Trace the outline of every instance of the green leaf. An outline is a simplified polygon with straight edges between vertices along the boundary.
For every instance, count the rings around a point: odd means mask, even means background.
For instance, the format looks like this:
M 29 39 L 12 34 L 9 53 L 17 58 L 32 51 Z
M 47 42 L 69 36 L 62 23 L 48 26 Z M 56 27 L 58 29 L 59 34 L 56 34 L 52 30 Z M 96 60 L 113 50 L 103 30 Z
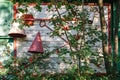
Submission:
M 57 7 L 60 8 L 61 8 L 62 4 L 62 2 L 57 2 Z
M 37 6 L 33 7 L 39 11 L 43 10 L 42 9 L 38 4 Z

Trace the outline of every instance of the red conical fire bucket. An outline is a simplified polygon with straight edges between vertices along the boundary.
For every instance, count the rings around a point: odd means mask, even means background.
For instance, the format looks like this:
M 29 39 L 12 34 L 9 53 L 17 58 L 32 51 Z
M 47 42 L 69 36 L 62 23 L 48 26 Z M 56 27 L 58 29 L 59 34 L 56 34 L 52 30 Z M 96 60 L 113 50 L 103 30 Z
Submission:
M 28 51 L 28 52 L 37 53 L 43 53 L 44 52 L 42 44 L 41 35 L 40 37 L 40 32 L 38 32 L 33 42 Z

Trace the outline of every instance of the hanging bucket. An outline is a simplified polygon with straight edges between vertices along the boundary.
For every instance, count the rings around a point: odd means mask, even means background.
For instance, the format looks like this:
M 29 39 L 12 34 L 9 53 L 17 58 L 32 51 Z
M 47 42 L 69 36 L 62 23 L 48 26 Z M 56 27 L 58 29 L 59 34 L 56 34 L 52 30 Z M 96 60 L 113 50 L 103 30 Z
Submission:
M 26 25 L 30 26 L 34 25 L 34 18 L 32 14 L 23 14 L 21 17 L 24 22 L 23 24 Z
M 21 37 L 19 38 L 23 37 L 26 37 L 25 30 L 24 29 L 20 29 L 19 26 L 20 24 L 16 22 L 15 21 L 12 25 L 12 27 L 9 32 L 8 35 L 12 37 Z
M 28 52 L 35 53 L 43 53 L 44 52 L 42 44 L 41 35 L 40 37 L 40 32 L 38 32 L 33 42 L 28 51 Z

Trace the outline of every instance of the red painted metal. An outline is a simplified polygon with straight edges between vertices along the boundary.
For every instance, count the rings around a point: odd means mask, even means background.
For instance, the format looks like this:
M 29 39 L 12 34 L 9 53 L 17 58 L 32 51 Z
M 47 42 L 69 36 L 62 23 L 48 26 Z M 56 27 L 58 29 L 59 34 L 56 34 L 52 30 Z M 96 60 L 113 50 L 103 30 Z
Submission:
M 33 57 L 29 57 L 29 61 L 30 63 L 33 62 Z
M 17 38 L 26 37 L 26 35 L 17 33 L 12 33 L 8 35 L 12 37 L 14 38 L 15 36 Z
M 18 39 L 14 38 L 14 58 L 18 57 L 17 56 L 17 40 Z M 14 13 L 14 17 L 13 15 L 14 19 L 16 19 L 17 9 L 18 3 L 17 3 L 16 4 L 15 3 L 13 7 Z
M 110 35 L 111 37 L 110 33 L 111 34 L 110 28 L 110 24 L 111 18 L 110 19 L 111 15 L 110 17 L 111 13 L 110 14 L 111 10 L 111 7 L 110 9 L 111 5 L 109 3 L 108 8 L 108 52 L 110 55 L 111 51 L 111 44 L 110 37 L 111 39 Z
M 23 24 L 31 26 L 34 25 L 34 20 L 25 20 L 28 19 L 34 19 L 33 15 L 31 14 L 23 14 L 21 18 L 23 19 L 24 23 Z
M 40 32 L 38 32 L 33 42 L 28 51 L 28 52 L 37 53 L 43 53 L 44 52 L 42 44 L 41 35 L 40 37 Z
M 50 21 L 52 19 L 50 18 L 36 18 L 32 19 L 24 19 L 27 21 Z M 74 18 L 70 20 L 63 18 L 61 19 L 64 21 L 77 21 L 79 19 L 75 18 Z M 54 20 L 56 20 L 55 17 Z
M 17 56 L 17 40 L 18 39 L 14 38 L 14 58 L 18 57 Z
M 16 19 L 16 15 L 18 11 L 17 12 L 18 3 L 16 3 L 16 5 L 15 3 L 13 7 L 14 13 L 14 19 Z

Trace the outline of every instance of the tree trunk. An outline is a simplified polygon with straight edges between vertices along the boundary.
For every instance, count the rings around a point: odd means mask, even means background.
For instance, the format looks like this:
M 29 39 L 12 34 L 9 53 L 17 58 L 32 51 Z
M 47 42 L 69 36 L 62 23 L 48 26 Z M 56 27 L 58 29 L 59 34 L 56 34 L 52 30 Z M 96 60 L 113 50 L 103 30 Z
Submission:
M 117 0 L 115 5 L 116 5 L 115 18 L 115 29 L 114 33 L 115 31 L 114 36 L 114 47 L 115 45 L 114 49 L 113 62 L 113 70 L 115 74 L 117 71 L 117 65 L 118 51 L 118 35 L 119 21 L 119 16 L 120 12 L 119 14 L 120 10 L 120 0 Z
M 110 74 L 111 65 L 109 60 L 109 56 L 110 56 L 108 52 L 107 38 L 107 34 L 106 36 L 107 31 L 107 27 L 104 15 L 103 1 L 104 0 L 100 0 L 98 1 L 99 7 L 100 21 L 101 26 L 102 36 L 103 37 L 102 40 L 102 45 L 103 53 L 105 64 L 105 66 L 107 74 Z
M 114 37 L 115 41 L 114 39 L 115 47 L 115 55 L 118 55 L 118 33 L 119 21 L 119 16 L 120 12 L 119 14 L 120 10 L 120 6 L 119 8 L 120 4 L 119 5 L 120 1 L 118 0 L 116 4 L 116 13 L 115 11 L 116 15 L 115 18 L 116 16 L 115 27 L 115 39 Z

